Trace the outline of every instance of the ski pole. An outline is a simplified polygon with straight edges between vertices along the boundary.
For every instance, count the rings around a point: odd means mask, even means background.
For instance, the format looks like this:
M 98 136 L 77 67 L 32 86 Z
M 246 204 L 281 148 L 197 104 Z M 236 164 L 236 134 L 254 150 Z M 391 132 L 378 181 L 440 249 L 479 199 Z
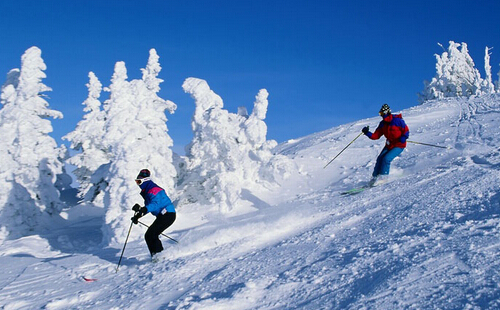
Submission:
M 447 149 L 451 149 L 451 147 L 447 147 L 441 146 L 430 144 L 418 142 L 412 141 L 407 140 L 408 143 L 410 143 L 422 145 L 434 147 Z
M 364 133 L 362 132 L 346 146 L 331 160 L 322 168 L 324 169 L 332 162 L 346 149 L 357 139 Z
M 123 256 L 127 242 L 130 234 L 133 223 L 132 221 L 129 229 L 125 242 L 120 258 L 116 269 L 116 273 L 117 273 Z
M 169 236 L 162 233 L 161 234 L 161 235 L 177 243 L 178 243 L 178 241 L 170 237 Z M 138 223 L 148 228 L 149 228 L 149 226 L 145 224 L 140 221 L 138 221 Z

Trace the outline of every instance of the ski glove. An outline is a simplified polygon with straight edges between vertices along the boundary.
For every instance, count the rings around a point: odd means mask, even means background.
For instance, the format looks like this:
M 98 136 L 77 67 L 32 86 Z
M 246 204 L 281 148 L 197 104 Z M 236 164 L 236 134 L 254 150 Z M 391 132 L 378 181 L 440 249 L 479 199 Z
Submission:
M 137 213 L 137 214 L 132 217 L 131 220 L 134 224 L 138 224 L 138 219 L 141 217 L 140 214 Z
M 138 219 L 148 213 L 148 209 L 146 207 L 142 207 L 138 204 L 135 204 L 132 208 L 133 211 L 135 211 L 135 214 L 131 219 L 134 224 L 136 224 L 138 223 Z
M 365 126 L 362 130 L 362 132 L 366 135 L 369 131 L 369 126 Z
M 135 214 L 131 219 L 134 224 L 136 224 L 138 223 L 138 219 L 144 216 L 148 211 L 146 207 L 141 207 Z
M 141 207 L 140 205 L 136 203 L 132 208 L 133 211 L 138 212 L 140 211 Z
M 141 217 L 148 213 L 148 209 L 146 207 L 142 207 L 138 204 L 135 204 L 132 209 L 134 211 L 139 213 L 140 217 Z

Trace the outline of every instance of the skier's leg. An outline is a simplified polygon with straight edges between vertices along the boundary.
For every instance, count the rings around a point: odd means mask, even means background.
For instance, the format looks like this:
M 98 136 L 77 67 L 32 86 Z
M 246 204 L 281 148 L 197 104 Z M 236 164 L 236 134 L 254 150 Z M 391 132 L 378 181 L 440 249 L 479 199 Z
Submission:
M 380 160 L 380 175 L 388 175 L 390 171 L 390 166 L 392 161 L 403 152 L 404 148 L 393 148 L 385 153 L 385 154 Z
M 375 178 L 379 175 L 381 174 L 383 160 L 385 156 L 388 151 L 386 147 L 384 147 L 384 148 L 378 156 L 376 162 L 372 175 Z
M 158 217 L 159 222 L 158 225 L 158 231 L 159 229 L 158 235 L 159 235 L 169 227 L 173 224 L 176 219 L 176 213 L 173 213 L 167 212 L 164 214 L 160 214 Z
M 146 232 L 145 235 L 146 242 L 151 255 L 153 255 L 160 252 L 164 249 L 160 240 L 159 235 L 166 229 L 173 224 L 176 218 L 176 213 L 166 213 L 158 215 L 156 219 Z
M 163 247 L 160 240 L 159 239 L 159 234 L 157 234 L 157 230 L 158 230 L 156 226 L 157 220 L 155 220 L 151 226 L 148 229 L 145 234 L 145 239 L 149 250 L 152 257 L 155 253 L 161 252 L 163 249 Z

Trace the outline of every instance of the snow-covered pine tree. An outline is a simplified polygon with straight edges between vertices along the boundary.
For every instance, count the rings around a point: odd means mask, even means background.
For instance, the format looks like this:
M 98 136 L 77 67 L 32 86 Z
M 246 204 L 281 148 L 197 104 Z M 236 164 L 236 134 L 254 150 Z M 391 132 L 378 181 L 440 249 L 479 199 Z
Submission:
M 490 57 L 491 55 L 489 51 L 492 49 L 487 47 L 485 49 L 485 59 L 484 57 L 485 65 L 485 79 L 483 80 L 482 89 L 482 93 L 489 94 L 491 94 L 495 92 L 495 87 L 492 81 L 492 77 L 490 61 Z
M 500 71 L 497 73 L 498 79 L 495 86 L 496 87 L 496 91 L 500 93 Z
M 245 179 L 256 180 L 256 184 L 265 182 L 275 184 L 281 179 L 286 179 L 292 173 L 296 172 L 297 168 L 293 162 L 287 157 L 279 154 L 274 154 L 273 150 L 277 145 L 276 140 L 267 140 L 267 126 L 265 121 L 268 105 L 268 98 L 269 94 L 266 89 L 261 89 L 255 99 L 253 110 L 251 114 L 243 124 L 241 132 L 247 137 L 249 158 L 252 164 L 247 166 L 253 168 L 246 172 Z
M 177 108 L 176 104 L 171 101 L 160 98 L 157 93 L 160 91 L 160 84 L 164 81 L 157 77 L 161 70 L 159 62 L 159 57 L 155 49 L 151 49 L 147 67 L 141 70 L 143 74 L 142 80 L 133 81 L 135 97 L 139 105 L 138 121 L 145 126 L 145 137 L 140 140 L 149 150 L 147 156 L 141 164 L 149 169 L 154 176 L 155 180 L 169 193 L 173 192 L 176 183 L 177 171 L 173 164 L 173 153 L 171 149 L 173 146 L 173 139 L 168 135 L 167 118 L 165 112 L 173 114 Z
M 422 103 L 427 100 L 438 99 L 449 97 L 468 97 L 481 94 L 482 79 L 479 72 L 476 68 L 472 59 L 468 52 L 467 43 L 458 44 L 450 40 L 448 50 L 441 55 L 435 55 L 437 60 L 436 67 L 436 76 L 429 82 L 425 81 L 425 87 L 423 93 L 419 94 L 419 99 Z
M 85 114 L 82 120 L 77 125 L 74 131 L 67 134 L 62 138 L 71 142 L 71 148 L 79 152 L 66 161 L 77 168 L 72 172 L 77 178 L 79 185 L 79 191 L 80 197 L 84 197 L 89 191 L 92 186 L 91 179 L 92 174 L 102 165 L 110 161 L 108 149 L 103 143 L 105 119 L 105 114 L 101 107 L 101 103 L 99 99 L 102 89 L 101 83 L 93 72 L 89 72 L 89 83 L 87 84 L 88 92 L 88 98 L 83 102 Z M 85 198 L 91 201 L 95 198 L 93 192 Z
M 41 56 L 41 50 L 37 47 L 30 47 L 23 55 L 21 59 L 21 70 L 15 69 L 8 74 L 7 81 L 2 88 L 1 96 L 3 107 L 0 111 L 0 155 L 1 160 L 0 175 L 3 181 L 0 187 L 1 194 L 0 213 L 1 236 L 21 236 L 40 226 L 44 215 L 58 214 L 62 207 L 55 184 L 58 174 L 62 173 L 63 167 L 62 159 L 65 155 L 65 148 L 58 147 L 56 141 L 48 135 L 52 130 L 51 122 L 48 118 L 62 118 L 62 113 L 49 108 L 48 103 L 43 97 L 43 93 L 52 90 L 41 82 L 46 76 L 44 72 L 46 66 Z
M 271 150 L 277 144 L 274 140 L 266 141 L 267 127 L 264 121 L 266 115 L 268 103 L 267 99 L 268 95 L 267 90 L 261 90 L 257 96 L 252 113 L 249 117 L 245 109 L 240 107 L 237 114 L 230 113 L 223 109 L 223 100 L 211 90 L 206 81 L 194 78 L 188 78 L 183 85 L 183 89 L 193 97 L 196 107 L 192 122 L 193 134 L 193 140 L 187 147 L 187 167 L 179 186 L 182 191 L 181 200 L 188 202 L 195 202 L 216 207 L 220 213 L 227 213 L 238 208 L 240 204 L 242 189 L 256 186 L 260 188 L 264 182 L 276 182 L 279 173 L 281 177 L 293 170 L 291 163 L 286 157 L 272 154 Z
M 105 103 L 106 116 L 105 135 L 104 143 L 109 146 L 111 157 L 110 163 L 101 167 L 94 175 L 94 180 L 100 180 L 101 185 L 106 185 L 103 201 L 106 209 L 105 239 L 106 243 L 123 242 L 130 224 L 131 208 L 135 203 L 142 203 L 142 199 L 139 194 L 140 190 L 133 181 L 142 167 L 151 170 L 152 178 L 171 195 L 175 183 L 176 171 L 172 163 L 172 152 L 170 148 L 173 144 L 167 130 L 165 111 L 174 112 L 177 106 L 172 102 L 158 97 L 159 85 L 162 81 L 157 76 L 161 69 L 156 52 L 153 48 L 150 52 L 148 64 L 142 71 L 144 78 L 127 82 L 127 71 L 124 62 L 118 62 L 109 88 L 110 97 Z M 138 229 L 137 234 L 133 234 L 132 239 L 140 235 Z
M 267 131 L 267 126 L 264 120 L 266 117 L 268 105 L 268 98 L 269 94 L 266 89 L 261 89 L 256 97 L 256 98 L 252 112 L 248 118 L 243 124 L 244 132 L 247 137 L 250 144 L 252 148 L 257 149 L 261 148 L 266 141 Z
M 500 93 L 500 70 L 497 74 L 497 78 L 498 78 L 496 82 L 494 82 L 494 86 L 495 92 Z
M 188 158 L 187 172 L 180 186 L 183 190 L 183 200 L 216 206 L 220 212 L 225 213 L 231 211 L 234 205 L 239 198 L 241 193 L 240 177 L 238 173 L 238 167 L 244 164 L 239 161 L 238 141 L 239 125 L 245 119 L 242 115 L 232 114 L 223 109 L 223 99 L 212 91 L 206 81 L 194 78 L 188 78 L 183 84 L 184 91 L 190 94 L 195 101 L 195 110 L 192 121 L 193 140 L 186 148 L 186 154 Z

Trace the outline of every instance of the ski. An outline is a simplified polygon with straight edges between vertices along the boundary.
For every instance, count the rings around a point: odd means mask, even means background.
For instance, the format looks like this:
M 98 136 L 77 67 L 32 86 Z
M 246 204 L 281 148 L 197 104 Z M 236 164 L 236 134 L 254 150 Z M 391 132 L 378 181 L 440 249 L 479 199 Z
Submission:
M 82 276 L 82 279 L 87 282 L 94 282 L 98 280 L 94 278 L 88 278 L 84 276 Z
M 345 191 L 339 193 L 343 196 L 354 195 L 362 192 L 368 189 L 375 187 L 381 186 L 391 182 L 395 179 L 402 177 L 403 176 L 402 174 L 400 175 L 391 176 L 391 179 L 385 178 L 374 180 L 373 180 L 362 186 Z
M 364 187 L 360 187 L 345 191 L 341 192 L 340 195 L 345 196 L 353 195 L 358 194 L 371 187 L 369 186 L 362 186 Z

